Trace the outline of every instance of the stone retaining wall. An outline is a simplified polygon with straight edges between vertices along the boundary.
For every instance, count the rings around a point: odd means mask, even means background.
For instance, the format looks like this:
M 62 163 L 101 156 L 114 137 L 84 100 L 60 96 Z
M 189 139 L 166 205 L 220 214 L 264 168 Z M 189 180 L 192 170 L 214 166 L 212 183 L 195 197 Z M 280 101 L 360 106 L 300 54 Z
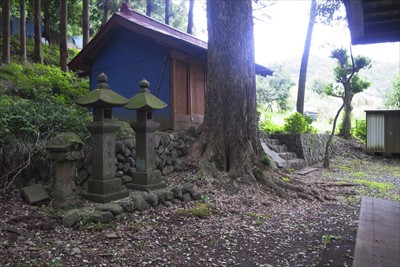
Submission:
M 325 134 L 274 134 L 270 137 L 278 140 L 283 144 L 287 145 L 288 151 L 296 153 L 298 158 L 303 158 L 307 163 L 309 165 L 322 161 L 324 158 L 326 145 L 329 135 Z

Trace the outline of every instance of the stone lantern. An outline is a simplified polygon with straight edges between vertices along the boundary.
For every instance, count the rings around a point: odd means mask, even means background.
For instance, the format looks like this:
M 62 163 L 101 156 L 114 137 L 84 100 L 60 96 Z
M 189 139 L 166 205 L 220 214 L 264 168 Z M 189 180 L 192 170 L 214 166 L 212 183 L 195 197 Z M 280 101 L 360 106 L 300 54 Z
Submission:
M 88 192 L 83 196 L 88 199 L 99 202 L 104 203 L 123 198 L 129 195 L 129 191 L 122 191 L 122 186 L 121 179 L 115 177 L 116 168 L 115 167 L 115 132 L 119 127 L 118 123 L 112 121 L 112 107 L 124 106 L 129 100 L 112 91 L 109 85 L 107 76 L 102 72 L 98 77 L 98 83 L 92 91 L 77 100 L 77 104 L 86 107 L 93 107 L 93 121 L 86 125 L 92 137 L 92 154 L 93 176 L 88 181 Z
M 160 126 L 158 122 L 153 121 L 153 110 L 162 109 L 168 105 L 150 93 L 150 83 L 143 79 L 139 84 L 140 89 L 137 94 L 133 96 L 125 106 L 125 108 L 130 109 L 137 110 L 137 122 L 130 124 L 136 133 L 136 170 L 133 174 L 133 183 L 126 185 L 131 188 L 141 190 L 149 190 L 165 188 L 165 184 L 161 180 L 161 175 L 160 171 L 156 169 L 155 160 L 155 131 Z
M 76 134 L 67 132 L 68 133 L 61 133 L 52 138 L 46 147 L 46 148 L 50 153 L 50 158 L 56 162 L 55 169 L 55 178 L 53 183 L 54 201 L 55 204 L 60 206 L 67 205 L 72 205 L 77 203 L 76 195 L 75 191 L 76 161 L 82 159 L 84 155 L 83 147 L 84 145 L 80 138 Z

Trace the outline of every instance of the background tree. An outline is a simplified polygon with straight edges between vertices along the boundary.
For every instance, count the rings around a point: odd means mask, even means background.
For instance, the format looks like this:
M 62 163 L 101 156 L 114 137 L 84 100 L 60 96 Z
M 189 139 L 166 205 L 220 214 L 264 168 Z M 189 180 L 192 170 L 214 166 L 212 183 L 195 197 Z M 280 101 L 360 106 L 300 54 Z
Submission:
M 316 13 L 316 0 L 311 0 L 311 5 L 310 12 L 309 21 L 306 38 L 302 57 L 300 70 L 299 77 L 298 91 L 297 102 L 296 106 L 299 113 L 302 114 L 304 113 L 304 105 L 305 91 L 307 71 L 309 55 L 311 44 L 312 34 L 315 21 Z
M 256 77 L 257 91 L 257 103 L 260 105 L 265 105 L 267 110 L 272 111 L 275 103 L 280 111 L 285 111 L 289 108 L 288 105 L 289 92 L 291 88 L 295 83 L 291 80 L 290 75 L 282 71 L 282 67 L 276 67 L 273 76 L 269 77 L 265 77 L 259 76 Z
M 83 46 L 86 46 L 89 41 L 90 37 L 90 32 L 89 13 L 89 0 L 83 0 L 82 9 L 82 28 L 83 42 Z
M 151 0 L 146 0 L 146 15 L 150 17 L 151 17 L 153 8 L 153 1 Z
M 165 0 L 165 24 L 169 25 L 170 23 L 170 0 Z
M 41 45 L 41 5 L 40 0 L 34 0 L 34 35 L 35 33 L 34 40 L 34 49 L 33 58 L 35 62 L 43 64 L 42 50 Z
M 338 12 L 343 5 L 341 0 L 327 0 L 321 1 L 311 0 L 311 5 L 310 12 L 309 21 L 305 43 L 303 52 L 299 74 L 298 93 L 296 105 L 296 108 L 299 113 L 303 114 L 304 110 L 304 103 L 306 82 L 308 65 L 309 55 L 311 44 L 313 28 L 316 21 L 325 25 L 329 25 L 335 22 L 344 21 L 343 17 L 342 17 L 340 12 Z
M 60 66 L 62 71 L 67 72 L 68 70 L 67 64 L 68 62 L 68 56 L 67 37 L 67 30 L 68 12 L 67 8 L 68 4 L 68 0 L 60 0 Z
M 324 93 L 324 88 L 326 87 L 327 83 L 328 82 L 319 78 L 313 80 L 311 88 L 313 92 L 314 92 L 319 95 L 323 95 Z
M 347 50 L 342 48 L 334 49 L 331 53 L 331 58 L 336 59 L 337 61 L 337 65 L 334 70 L 335 81 L 339 84 L 334 86 L 333 83 L 328 84 L 325 89 L 325 93 L 330 96 L 341 98 L 344 104 L 344 115 L 340 135 L 347 139 L 351 136 L 351 123 L 352 101 L 354 95 L 363 91 L 369 87 L 370 83 L 361 79 L 358 74 L 361 69 L 369 69 L 371 66 L 371 61 L 369 58 L 362 56 L 358 56 L 354 58 L 351 53 L 351 61 L 347 54 Z
M 3 31 L 2 54 L 2 62 L 6 64 L 9 64 L 11 60 L 10 49 L 10 0 L 3 0 L 2 3 L 2 27 Z
M 25 0 L 21 0 L 19 1 L 20 21 L 20 59 L 22 64 L 25 64 L 27 60 L 26 43 L 26 11 Z
M 386 95 L 385 102 L 385 106 L 388 108 L 397 109 L 395 108 L 400 109 L 400 73 L 395 79 L 393 83 L 393 86 L 392 91 L 391 91 Z
M 187 28 L 187 33 L 189 34 L 193 34 L 193 14 L 194 4 L 194 0 L 190 0 L 189 3 L 188 21 Z

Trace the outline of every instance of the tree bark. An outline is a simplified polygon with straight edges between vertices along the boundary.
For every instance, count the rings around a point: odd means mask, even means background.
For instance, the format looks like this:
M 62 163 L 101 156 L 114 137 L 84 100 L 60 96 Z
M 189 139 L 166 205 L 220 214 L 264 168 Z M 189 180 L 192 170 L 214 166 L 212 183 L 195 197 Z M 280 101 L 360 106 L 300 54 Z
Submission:
M 146 15 L 150 17 L 151 17 L 152 11 L 152 0 L 146 0 Z
M 68 57 L 67 38 L 67 20 L 68 16 L 67 5 L 68 1 L 66 0 L 60 0 L 60 66 L 62 71 L 66 72 L 68 71 L 67 60 L 68 62 Z
M 27 60 L 26 45 L 26 15 L 25 11 L 26 9 L 25 4 L 25 0 L 20 0 L 20 59 L 22 64 L 26 64 Z
M 228 173 L 232 177 L 254 177 L 252 173 L 253 162 L 258 158 L 259 147 L 256 107 L 256 93 L 254 59 L 254 44 L 251 0 L 244 0 L 232 2 L 228 0 L 213 1 L 207 0 L 207 15 L 209 39 L 208 46 L 206 105 L 204 123 L 204 130 L 201 141 L 201 158 L 200 163 L 211 164 L 219 171 Z
M 82 25 L 83 43 L 83 47 L 87 45 L 89 41 L 90 37 L 89 17 L 89 0 L 83 0 L 82 17 Z
M 188 19 L 187 32 L 189 34 L 193 34 L 193 14 L 194 4 L 194 0 L 190 0 L 189 5 Z
M 34 40 L 34 53 L 33 58 L 35 62 L 43 64 L 42 52 L 41 45 L 41 13 L 40 0 L 34 0 L 34 35 L 35 33 Z
M 297 102 L 297 112 L 301 113 L 302 115 L 304 112 L 304 105 L 305 91 L 307 71 L 309 56 L 309 54 L 311 46 L 312 34 L 315 21 L 316 13 L 316 0 L 311 0 L 311 4 L 309 20 L 308 28 L 302 57 L 300 70 L 299 77 L 298 91 Z
M 341 131 L 340 135 L 344 137 L 342 138 L 349 139 L 351 136 L 351 123 L 352 105 L 352 101 L 353 97 L 351 92 L 348 92 L 348 90 L 346 90 L 345 97 L 343 98 L 344 110 L 344 114 Z
M 2 3 L 2 16 L 3 22 L 2 20 L 3 33 L 2 54 L 2 62 L 6 64 L 9 64 L 11 60 L 10 49 L 10 0 L 3 0 Z
M 331 133 L 328 139 L 325 149 L 325 153 L 323 165 L 325 168 L 329 168 L 330 166 L 330 158 L 329 149 L 335 132 L 337 120 L 341 112 L 344 107 L 344 103 L 343 103 L 337 112 L 337 113 L 334 119 Z
M 169 25 L 170 21 L 169 18 L 170 20 L 170 0 L 165 0 L 165 24 Z
M 106 24 L 108 17 L 108 13 L 109 9 L 108 4 L 108 0 L 106 0 L 104 3 L 103 10 L 103 14 L 101 27 L 102 27 Z

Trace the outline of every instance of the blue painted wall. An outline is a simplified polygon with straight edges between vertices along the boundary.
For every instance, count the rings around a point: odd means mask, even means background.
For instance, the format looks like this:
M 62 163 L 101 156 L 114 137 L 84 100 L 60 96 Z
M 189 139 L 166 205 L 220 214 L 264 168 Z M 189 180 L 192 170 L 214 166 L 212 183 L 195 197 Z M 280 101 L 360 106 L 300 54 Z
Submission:
M 154 111 L 153 115 L 155 121 L 160 122 L 162 130 L 171 128 L 170 123 L 170 64 L 168 56 L 169 48 L 158 44 L 154 41 L 127 30 L 121 27 L 117 27 L 111 34 L 108 40 L 97 55 L 92 66 L 90 79 L 92 89 L 96 84 L 98 75 L 103 71 L 108 77 L 109 83 L 112 89 L 121 95 L 129 99 L 138 91 L 140 81 L 144 78 L 150 82 L 151 86 L 151 92 L 169 105 L 163 110 Z M 112 115 L 120 120 L 133 122 L 136 121 L 136 112 L 122 108 L 115 108 Z M 157 93 L 157 87 L 159 83 L 160 77 L 162 75 L 160 86 Z M 163 74 L 162 69 L 165 63 Z

